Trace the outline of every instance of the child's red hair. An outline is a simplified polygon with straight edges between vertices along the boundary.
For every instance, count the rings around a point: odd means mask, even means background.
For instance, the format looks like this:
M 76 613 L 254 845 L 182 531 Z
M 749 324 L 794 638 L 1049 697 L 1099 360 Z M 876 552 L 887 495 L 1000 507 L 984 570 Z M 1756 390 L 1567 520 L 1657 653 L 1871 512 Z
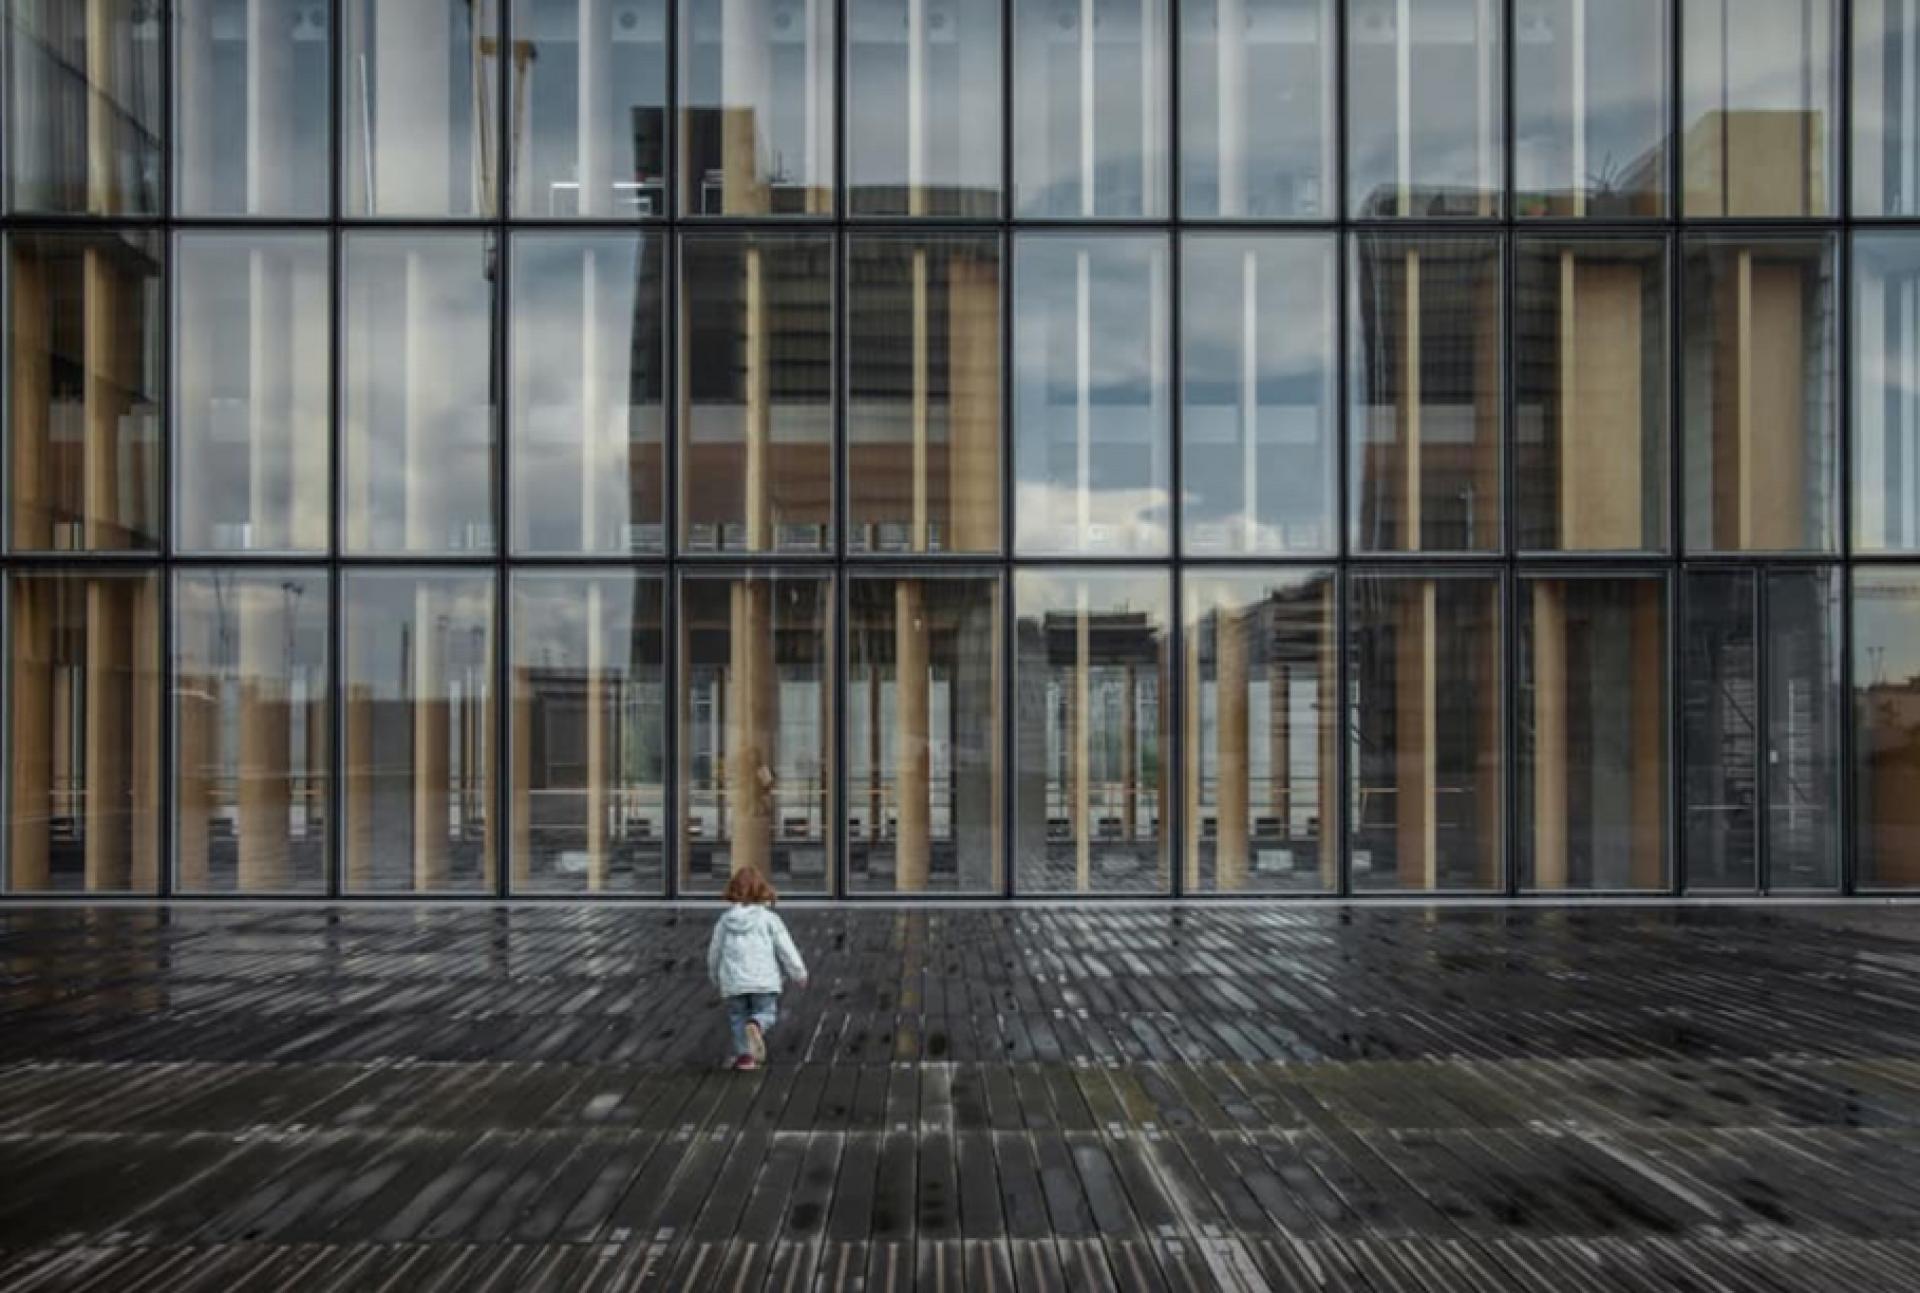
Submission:
M 757 868 L 747 867 L 733 873 L 723 895 L 728 902 L 743 904 L 759 904 L 772 905 L 777 902 L 777 892 Z

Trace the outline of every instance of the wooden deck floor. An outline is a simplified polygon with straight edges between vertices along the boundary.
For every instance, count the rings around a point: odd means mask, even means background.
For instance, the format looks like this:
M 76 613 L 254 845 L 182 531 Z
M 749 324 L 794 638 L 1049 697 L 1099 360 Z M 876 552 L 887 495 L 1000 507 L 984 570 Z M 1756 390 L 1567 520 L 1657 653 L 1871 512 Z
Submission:
M 720 1071 L 723 1027 L 703 980 L 704 911 L 381 907 L 376 909 L 0 910 L 0 1290 L 115 1290 L 896 1289 L 1759 1290 L 1920 1288 L 1920 908 L 1480 910 L 1193 909 L 815 910 L 786 913 L 816 973 L 772 1038 L 773 1064 L 754 1076 Z

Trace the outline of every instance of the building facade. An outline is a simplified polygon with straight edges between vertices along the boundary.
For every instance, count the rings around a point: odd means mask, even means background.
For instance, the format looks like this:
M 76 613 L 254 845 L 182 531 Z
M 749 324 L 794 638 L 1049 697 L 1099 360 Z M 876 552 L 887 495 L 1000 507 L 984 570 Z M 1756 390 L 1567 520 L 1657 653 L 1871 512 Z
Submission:
M 1868 893 L 1920 887 L 1920 14 L 1899 0 L 4 0 L 4 735 L 3 894 L 710 896 L 747 865 L 798 897 Z

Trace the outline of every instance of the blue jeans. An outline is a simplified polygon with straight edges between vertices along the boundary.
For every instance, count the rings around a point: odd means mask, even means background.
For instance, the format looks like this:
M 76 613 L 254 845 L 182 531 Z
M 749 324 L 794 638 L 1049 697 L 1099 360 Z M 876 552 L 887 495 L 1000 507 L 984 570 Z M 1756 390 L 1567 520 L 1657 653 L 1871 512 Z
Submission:
M 744 1026 L 750 1021 L 758 1023 L 764 1036 L 770 1032 L 777 1021 L 779 994 L 771 992 L 736 995 L 726 998 L 727 1015 L 736 1056 L 750 1054 Z

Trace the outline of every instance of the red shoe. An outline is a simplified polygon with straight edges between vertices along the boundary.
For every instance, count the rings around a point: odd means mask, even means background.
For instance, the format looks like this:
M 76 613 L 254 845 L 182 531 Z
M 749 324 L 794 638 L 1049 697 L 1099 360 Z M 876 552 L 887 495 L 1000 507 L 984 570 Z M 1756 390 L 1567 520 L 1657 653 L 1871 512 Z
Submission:
M 744 1028 L 750 1056 L 756 1063 L 764 1063 L 766 1058 L 766 1048 L 763 1030 L 757 1022 L 749 1021 Z
M 741 1055 L 734 1060 L 732 1066 L 735 1071 L 745 1072 L 756 1071 L 759 1067 L 759 1062 L 751 1055 Z

